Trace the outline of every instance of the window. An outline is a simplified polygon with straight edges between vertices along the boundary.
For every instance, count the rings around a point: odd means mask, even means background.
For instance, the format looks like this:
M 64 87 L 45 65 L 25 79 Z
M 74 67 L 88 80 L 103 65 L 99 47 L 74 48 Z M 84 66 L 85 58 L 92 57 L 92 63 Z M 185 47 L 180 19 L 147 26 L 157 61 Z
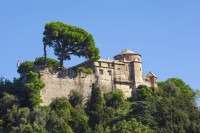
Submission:
M 112 64 L 112 67 L 114 67 L 114 61 Z
M 140 70 L 141 72 L 141 67 Z
M 129 69 L 129 66 L 126 66 L 126 71 L 130 70 Z
M 121 68 L 122 67 L 118 66 L 117 70 L 120 70 Z
M 112 72 L 110 71 L 107 72 L 109 73 L 107 74 L 112 75 Z
M 103 70 L 101 68 L 99 71 L 102 76 L 103 74 Z
M 98 66 L 101 66 L 101 62 L 98 62 Z
M 130 83 L 129 88 L 133 89 L 132 88 L 132 85 Z

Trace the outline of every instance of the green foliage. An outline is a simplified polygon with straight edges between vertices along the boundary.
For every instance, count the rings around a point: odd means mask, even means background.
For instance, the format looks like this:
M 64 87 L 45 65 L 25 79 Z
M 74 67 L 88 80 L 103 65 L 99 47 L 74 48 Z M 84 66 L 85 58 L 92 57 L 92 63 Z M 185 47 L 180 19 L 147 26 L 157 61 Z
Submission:
M 110 107 L 104 106 L 102 112 L 102 117 L 101 115 L 102 119 L 101 117 L 101 123 L 100 124 L 104 127 L 108 126 L 114 118 L 115 113 L 115 109 Z
M 35 123 L 32 125 L 30 123 L 27 125 L 26 126 L 23 133 L 50 133 L 41 125 L 37 125 L 39 124 Z
M 166 92 L 167 95 L 170 96 L 174 96 L 175 97 L 179 95 L 179 91 L 180 89 L 176 86 L 174 82 L 169 81 L 169 82 L 166 83 L 163 88 L 163 91 Z
M 124 120 L 118 122 L 112 126 L 111 132 L 114 133 L 153 133 L 153 129 L 152 131 L 148 126 L 143 125 L 139 122 L 135 121 L 137 120 L 133 118 L 129 120 L 128 121 Z
M 18 68 L 17 72 L 22 75 L 24 75 L 28 72 L 33 70 L 34 66 L 34 62 L 28 61 L 24 61 L 26 62 L 21 63 L 19 67 Z
M 64 59 L 65 60 L 70 60 L 72 54 L 80 57 L 81 56 L 88 58 L 92 60 L 97 60 L 100 58 L 99 55 L 99 49 L 95 47 L 95 43 L 93 38 L 91 34 L 88 33 L 84 30 L 80 28 L 62 23 L 63 22 L 49 22 L 51 23 L 46 23 L 45 28 L 43 41 L 45 46 L 49 46 L 54 48 L 54 52 L 60 61 L 60 68 L 62 68 Z
M 47 125 L 47 129 L 51 130 L 49 131 L 54 131 L 55 132 L 59 130 L 62 124 L 63 125 L 65 123 L 64 119 L 62 117 L 58 116 L 56 112 L 53 110 L 51 112 L 50 110 L 49 117 Z
M 95 128 L 94 132 L 97 133 L 104 133 L 104 128 L 100 125 L 96 125 Z
M 6 127 L 5 125 L 6 132 L 16 133 L 17 132 L 21 132 L 19 133 L 23 132 L 26 126 L 27 123 L 28 125 L 28 117 L 30 112 L 29 108 L 17 108 L 19 107 L 15 105 L 10 109 L 8 109 L 6 115 L 4 116 L 4 120 L 6 124 Z
M 2 77 L 0 77 L 0 98 L 4 97 L 3 96 L 3 92 L 9 93 L 9 94 L 13 93 L 13 85 L 11 81 Z
M 78 133 L 82 133 L 87 132 L 88 126 L 88 122 L 89 118 L 84 114 L 80 114 L 82 113 L 78 110 L 76 109 L 71 109 L 72 121 L 70 123 L 71 126 L 74 131 L 74 132 Z
M 3 95 L 2 99 L 0 99 L 0 119 L 1 119 L 3 115 L 7 113 L 7 110 L 12 108 L 12 106 L 15 106 L 13 105 L 18 106 L 19 106 L 19 101 L 17 97 L 13 95 L 11 95 L 7 93 L 4 92 L 2 95 Z
M 183 95 L 193 98 L 195 97 L 195 94 L 191 87 L 184 82 L 183 80 L 176 78 L 171 78 L 163 82 L 158 82 L 158 87 L 163 88 L 167 83 L 171 82 L 175 83 L 175 84 L 180 90 L 180 94 Z
M 3 125 L 2 127 L 3 123 L 3 120 L 0 119 L 0 131 L 1 133 L 3 129 Z
M 101 123 L 103 118 L 102 115 L 103 117 L 103 97 L 102 99 L 100 88 L 94 83 L 93 82 L 92 87 L 91 98 L 89 106 L 89 110 L 88 115 L 89 113 L 89 119 L 90 117 L 89 122 L 90 125 L 94 130 L 96 123 L 97 125 Z
M 96 111 L 101 107 L 103 107 L 103 99 L 101 95 L 101 91 L 99 87 L 94 83 L 92 85 L 91 100 L 90 109 L 94 111 Z
M 26 82 L 25 86 L 28 96 L 28 98 L 30 106 L 40 106 L 40 102 L 41 103 L 43 102 L 40 95 L 40 91 L 45 85 L 41 79 L 38 79 L 38 74 L 34 72 L 31 71 L 26 74 L 27 80 L 27 84 Z
M 54 99 L 50 105 L 53 110 L 55 110 L 55 111 L 58 115 L 59 116 L 65 120 L 67 122 L 71 120 L 71 115 L 70 111 L 72 107 L 71 106 L 71 105 L 67 99 L 68 98 L 64 98 L 65 97 L 61 98 L 58 98 Z
M 46 58 L 46 66 L 47 68 L 51 68 L 55 69 L 59 68 L 60 64 L 59 65 L 59 61 L 49 58 Z M 44 57 L 38 57 L 37 59 L 36 57 L 34 64 L 37 65 L 43 65 L 44 61 Z
M 137 121 L 142 122 L 143 125 L 148 125 L 153 129 L 155 129 L 157 126 L 158 125 L 155 119 L 155 117 L 154 117 L 157 111 L 156 107 L 152 102 L 144 101 L 137 101 L 133 103 L 131 109 L 132 110 L 129 115 L 137 120 Z
M 72 90 L 70 93 L 69 97 L 69 101 L 72 106 L 74 107 L 78 105 L 82 105 L 84 97 L 83 96 L 83 95 L 75 90 Z
M 200 109 L 196 107 L 194 93 L 189 86 L 185 84 L 182 80 L 173 78 L 164 82 L 159 82 L 159 89 L 152 88 L 148 88 L 145 86 L 139 86 L 137 92 L 138 99 L 132 102 L 124 101 L 124 96 L 122 92 L 123 91 L 111 92 L 104 94 L 105 103 L 104 103 L 100 88 L 94 83 L 92 86 L 91 98 L 85 106 L 83 104 L 83 96 L 76 91 L 71 91 L 69 98 L 69 102 L 67 98 L 58 98 L 52 101 L 51 105 L 43 107 L 37 105 L 41 102 L 39 91 L 44 85 L 42 81 L 38 78 L 38 74 L 31 71 L 26 73 L 26 79 L 25 90 L 27 95 L 21 95 L 22 91 L 17 91 L 24 88 L 21 83 L 21 78 L 15 79 L 13 83 L 7 80 L 1 78 L 0 83 L 1 94 L 0 103 L 0 132 L 9 132 L 13 133 L 17 132 L 32 133 L 73 133 L 71 132 L 80 133 L 130 133 L 134 132 L 141 133 L 157 132 L 161 133 L 168 132 L 180 133 L 178 132 L 195 133 L 200 131 Z M 24 101 L 29 101 L 28 108 L 21 104 Z M 21 98 L 20 103 L 18 98 L 11 94 L 15 94 Z M 38 62 L 42 63 L 42 60 Z
M 106 105 L 110 107 L 119 108 L 119 106 L 123 104 L 124 102 L 125 97 L 122 91 L 120 90 L 116 91 L 118 92 L 110 92 L 106 94 L 104 94 L 105 102 L 106 100 Z
M 152 91 L 145 85 L 139 85 L 137 91 L 136 92 L 138 100 L 146 100 L 144 99 L 148 98 L 152 96 Z
M 77 71 L 78 69 L 78 71 L 90 74 L 94 73 L 93 72 L 91 68 L 87 68 L 87 69 L 83 67 L 78 67 Z
M 48 112 L 44 110 L 46 109 L 44 108 L 40 108 L 37 107 L 33 108 L 33 109 L 30 113 L 29 120 L 30 118 L 30 123 L 34 126 L 34 124 L 40 125 L 41 127 L 45 127 L 47 123 L 48 116 Z M 34 129 L 34 127 L 32 128 Z

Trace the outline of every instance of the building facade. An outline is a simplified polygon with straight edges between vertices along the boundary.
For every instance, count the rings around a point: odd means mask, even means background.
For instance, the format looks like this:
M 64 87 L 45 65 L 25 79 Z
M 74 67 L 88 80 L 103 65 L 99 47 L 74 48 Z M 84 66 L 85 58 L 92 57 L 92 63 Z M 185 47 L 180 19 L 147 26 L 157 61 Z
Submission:
M 70 68 L 67 71 L 68 75 L 74 76 L 79 75 L 82 73 L 77 73 L 74 68 L 82 67 L 87 68 L 91 68 L 93 71 L 93 73 L 97 83 L 104 93 L 106 93 L 112 91 L 116 91 L 120 88 L 124 93 L 126 97 L 126 98 L 134 96 L 136 90 L 139 85 L 145 85 L 149 87 L 157 87 L 157 77 L 151 72 L 149 72 L 147 76 L 144 76 L 142 72 L 142 68 L 141 55 L 139 54 L 126 49 L 126 50 L 119 54 L 115 56 L 114 55 L 114 60 L 104 59 L 98 59 L 100 60 L 94 62 L 92 61 L 86 61 L 80 64 Z

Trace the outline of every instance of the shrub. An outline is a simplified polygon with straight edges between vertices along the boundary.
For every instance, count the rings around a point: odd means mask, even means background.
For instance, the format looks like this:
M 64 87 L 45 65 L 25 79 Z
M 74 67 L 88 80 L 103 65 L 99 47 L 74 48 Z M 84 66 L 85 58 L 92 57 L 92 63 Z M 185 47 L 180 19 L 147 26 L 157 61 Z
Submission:
M 87 73 L 88 74 L 92 74 L 93 72 L 91 68 L 87 68 L 87 69 L 83 67 L 78 67 L 78 69 L 77 70 L 81 72 Z
M 84 97 L 83 96 L 83 95 L 75 90 L 72 90 L 70 93 L 69 97 L 69 101 L 73 107 L 74 107 L 79 104 L 82 105 Z
M 109 106 L 116 108 L 117 108 L 124 103 L 125 96 L 124 95 L 122 91 L 120 90 L 116 91 L 118 92 L 110 92 L 104 95 L 105 101 L 106 101 L 106 105 Z
M 30 71 L 32 71 L 34 66 L 34 62 L 28 61 L 24 61 L 26 62 L 21 63 L 17 71 L 19 74 L 25 74 Z
M 60 62 L 54 59 L 50 58 L 46 58 L 46 66 L 47 68 L 51 68 L 51 67 L 55 69 L 59 68 L 60 66 Z M 37 59 L 36 57 L 34 64 L 37 65 L 43 65 L 44 63 L 44 57 L 38 57 Z

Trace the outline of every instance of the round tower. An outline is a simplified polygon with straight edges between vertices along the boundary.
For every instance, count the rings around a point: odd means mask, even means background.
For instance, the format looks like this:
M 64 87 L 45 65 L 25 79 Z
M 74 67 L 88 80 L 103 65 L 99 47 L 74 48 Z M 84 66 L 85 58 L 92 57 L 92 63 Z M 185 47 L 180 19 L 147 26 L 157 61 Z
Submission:
M 141 59 L 141 55 L 137 53 L 131 51 L 127 49 L 126 50 L 119 54 L 115 56 L 114 57 L 115 60 L 126 61 L 124 60 L 130 61 L 129 65 L 130 69 L 129 68 L 130 80 L 134 81 L 133 82 L 133 86 L 132 88 L 133 90 L 133 94 L 135 94 L 136 90 L 137 87 L 143 83 L 142 65 Z
M 115 60 L 123 60 L 136 61 L 140 61 L 141 63 L 141 55 L 137 53 L 131 51 L 127 49 L 126 50 L 119 54 L 115 56 L 114 57 Z

